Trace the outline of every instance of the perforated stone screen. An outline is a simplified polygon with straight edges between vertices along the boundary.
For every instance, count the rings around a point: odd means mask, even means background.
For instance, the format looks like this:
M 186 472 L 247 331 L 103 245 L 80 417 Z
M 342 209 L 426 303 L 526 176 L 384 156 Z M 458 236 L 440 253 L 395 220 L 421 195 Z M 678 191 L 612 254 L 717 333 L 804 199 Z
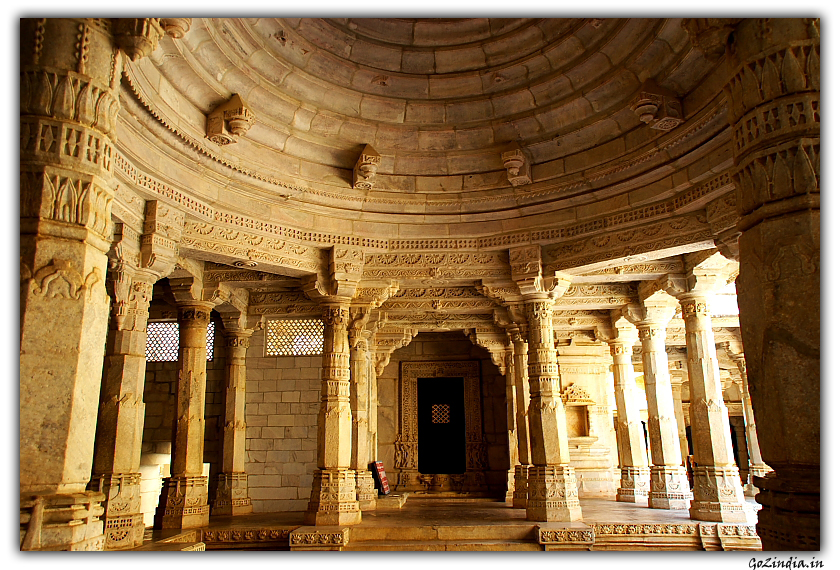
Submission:
M 176 362 L 178 358 L 179 338 L 179 326 L 177 322 L 148 322 L 147 327 L 146 362 Z M 213 360 L 214 354 L 215 324 L 211 320 L 207 330 L 207 361 Z
M 266 356 L 309 356 L 322 354 L 323 348 L 324 331 L 323 322 L 319 319 L 275 319 L 267 321 L 266 332 Z

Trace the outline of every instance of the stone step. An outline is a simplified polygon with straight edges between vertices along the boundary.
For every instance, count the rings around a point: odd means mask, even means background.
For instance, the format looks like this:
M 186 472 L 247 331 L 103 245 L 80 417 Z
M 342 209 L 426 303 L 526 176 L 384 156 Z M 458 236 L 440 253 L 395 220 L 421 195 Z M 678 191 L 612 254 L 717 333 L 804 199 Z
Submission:
M 541 551 L 544 549 L 533 539 L 529 540 L 477 540 L 453 541 L 437 540 L 415 541 L 371 541 L 355 542 L 351 539 L 350 543 L 342 550 L 347 551 Z
M 523 540 L 535 540 L 535 524 L 530 522 L 525 524 L 506 524 L 471 526 L 441 525 L 412 527 L 406 526 L 376 527 L 355 527 L 351 529 L 351 543 L 379 541 L 469 541 L 473 540 L 482 541 L 506 540 L 510 541 Z

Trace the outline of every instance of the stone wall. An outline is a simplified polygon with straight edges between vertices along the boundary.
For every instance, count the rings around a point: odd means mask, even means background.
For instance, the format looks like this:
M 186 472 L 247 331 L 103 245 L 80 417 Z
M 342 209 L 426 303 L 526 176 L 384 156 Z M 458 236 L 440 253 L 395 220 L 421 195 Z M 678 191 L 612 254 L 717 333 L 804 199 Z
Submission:
M 378 455 L 376 459 L 383 462 L 387 473 L 395 474 L 395 448 L 394 443 L 399 424 L 399 377 L 401 362 L 409 362 L 443 360 L 447 361 L 476 360 L 481 361 L 481 383 L 482 417 L 487 444 L 489 469 L 486 473 L 486 480 L 490 489 L 504 495 L 508 465 L 507 447 L 508 443 L 505 402 L 505 380 L 485 349 L 475 346 L 460 332 L 446 333 L 420 333 L 408 346 L 396 350 L 378 380 Z
M 246 358 L 246 471 L 254 512 L 272 512 L 305 510 L 309 499 L 316 462 L 317 415 L 320 401 L 321 356 L 264 357 L 264 332 L 259 330 L 252 335 Z

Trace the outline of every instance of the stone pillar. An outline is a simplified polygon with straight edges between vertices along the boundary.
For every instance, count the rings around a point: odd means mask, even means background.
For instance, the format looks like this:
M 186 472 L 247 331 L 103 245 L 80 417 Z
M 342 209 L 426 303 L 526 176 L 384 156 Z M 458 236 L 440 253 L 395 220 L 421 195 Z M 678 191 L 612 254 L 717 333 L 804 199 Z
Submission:
M 526 310 L 529 331 L 528 354 L 528 373 L 530 388 L 530 402 L 528 411 L 532 466 L 529 468 L 526 519 L 533 521 L 576 521 L 582 519 L 575 474 L 570 464 L 565 412 L 561 398 L 560 385 L 552 325 L 552 314 L 554 301 L 547 298 L 533 298 L 526 301 Z
M 688 509 L 692 497 L 685 469 L 681 463 L 679 441 L 665 343 L 665 328 L 676 308 L 673 304 L 654 304 L 645 308 L 645 318 L 636 323 L 642 347 L 642 359 L 648 408 L 648 426 L 651 461 L 651 483 L 648 501 L 649 508 L 668 509 Z
M 133 548 L 142 545 L 145 526 L 140 503 L 140 465 L 145 406 L 143 402 L 146 362 L 145 356 L 148 309 L 157 276 L 141 270 L 131 270 L 124 260 L 118 259 L 112 263 L 108 273 L 109 290 L 113 299 L 112 313 L 107 340 L 93 466 L 93 477 L 89 488 L 105 494 L 104 512 L 106 550 Z
M 215 494 L 212 505 L 212 514 L 228 516 L 250 514 L 253 510 L 248 490 L 247 474 L 245 472 L 245 462 L 246 424 L 245 419 L 246 377 L 246 354 L 253 330 L 226 329 L 224 334 L 226 347 L 226 378 L 225 389 L 221 464 Z
M 198 301 L 178 303 L 179 341 L 179 352 L 178 391 L 176 397 L 176 417 L 171 466 L 171 476 L 164 480 L 160 503 L 155 518 L 155 528 L 195 528 L 205 526 L 209 523 L 208 484 L 207 477 L 203 475 L 203 460 L 205 421 L 204 417 L 206 390 L 206 362 L 207 356 L 206 337 L 213 303 Z
M 685 415 L 683 411 L 682 395 L 682 391 L 684 380 L 681 373 L 672 373 L 671 378 L 671 386 L 679 440 L 682 466 L 687 467 L 686 463 L 689 450 L 686 427 Z
M 114 184 L 112 164 L 114 123 L 120 106 L 118 91 L 122 59 L 113 42 L 110 19 L 40 19 L 20 20 L 20 391 L 20 517 L 22 550 L 100 550 L 104 547 L 102 493 L 86 490 L 90 477 L 108 321 L 108 300 L 105 283 Z
M 317 468 L 314 475 L 313 487 L 305 517 L 305 524 L 326 525 L 356 524 L 361 522 L 361 513 L 356 495 L 356 479 L 354 471 L 350 469 L 351 461 L 353 419 L 350 404 L 350 376 L 348 331 L 349 319 L 349 303 L 326 303 L 322 317 L 324 324 L 324 343 L 321 390 L 321 404 L 318 417 Z
M 690 509 L 691 519 L 719 522 L 747 522 L 747 507 L 744 500 L 743 491 L 732 448 L 728 411 L 723 401 L 722 388 L 712 326 L 705 297 L 689 293 L 681 296 L 680 302 L 685 325 L 688 377 L 690 390 L 693 455 L 695 464 L 694 473 L 694 497 Z
M 724 90 L 728 102 L 734 164 L 731 171 L 740 219 L 740 273 L 737 283 L 741 328 L 757 432 L 762 444 L 762 457 L 774 471 L 753 481 L 762 490 L 755 499 L 764 506 L 758 513 L 758 531 L 765 550 L 820 549 L 820 89 L 820 20 L 812 18 L 756 18 L 724 23 L 714 20 L 690 20 L 686 23 L 708 38 L 724 27 L 717 37 L 732 42 L 724 46 L 731 79 Z
M 350 466 L 356 473 L 356 494 L 361 512 L 375 510 L 376 506 L 377 491 L 369 466 L 371 462 L 370 433 L 370 385 L 371 381 L 370 370 L 370 356 L 368 344 L 368 339 L 358 334 L 351 339 L 350 356 L 350 407 L 353 418 L 352 427 L 352 449 Z
M 508 453 L 509 467 L 507 477 L 505 501 L 512 503 L 515 490 L 515 472 L 519 457 L 516 419 L 516 383 L 513 351 L 510 349 L 505 352 L 506 408 L 506 419 L 508 435 Z
M 741 380 L 741 391 L 744 414 L 746 438 L 749 458 L 749 470 L 746 484 L 744 488 L 744 495 L 754 497 L 759 491 L 755 484 L 755 478 L 763 477 L 769 473 L 770 469 L 763 461 L 758 441 L 752 404 L 749 390 L 748 377 L 744 359 L 742 354 L 734 357 Z
M 516 417 L 518 461 L 514 471 L 514 493 L 512 501 L 513 508 L 526 508 L 528 497 L 528 472 L 530 465 L 530 439 L 528 413 L 528 404 L 530 397 L 528 374 L 528 345 L 525 341 L 521 332 L 517 330 L 512 336 L 513 346 L 513 371 L 516 388 Z
M 749 457 L 747 447 L 745 425 L 743 416 L 730 416 L 730 425 L 732 433 L 734 434 L 737 445 L 735 447 L 736 458 L 735 458 L 742 484 L 745 485 L 748 479 L 749 467 Z
M 615 333 L 608 342 L 613 360 L 612 366 L 618 422 L 618 430 L 617 437 L 620 449 L 621 484 L 616 496 L 617 501 L 647 504 L 650 485 L 650 468 L 639 408 L 634 395 L 635 387 L 635 376 L 632 361 L 632 345 L 637 337 L 635 329 L 624 319 L 618 319 L 614 327 Z

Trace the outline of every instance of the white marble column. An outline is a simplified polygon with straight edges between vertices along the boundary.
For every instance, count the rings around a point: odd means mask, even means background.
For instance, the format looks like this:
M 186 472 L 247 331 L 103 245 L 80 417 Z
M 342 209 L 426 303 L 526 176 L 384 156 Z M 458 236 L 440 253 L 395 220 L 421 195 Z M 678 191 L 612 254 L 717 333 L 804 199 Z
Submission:
M 155 522 L 155 528 L 193 528 L 205 526 L 209 523 L 208 486 L 207 477 L 203 475 L 203 461 L 205 422 L 204 417 L 206 393 L 207 330 L 213 303 L 198 301 L 178 303 L 179 343 L 178 376 L 175 413 L 176 417 L 171 466 L 171 476 L 165 479 Z
M 517 329 L 511 336 L 514 350 L 513 357 L 513 372 L 516 385 L 516 417 L 518 460 L 514 473 L 514 483 L 513 508 L 526 508 L 528 496 L 528 470 L 530 466 L 530 439 L 528 413 L 528 406 L 530 399 L 528 372 L 528 345 L 521 331 Z
M 232 516 L 252 513 L 253 509 L 248 490 L 247 474 L 245 472 L 245 451 L 246 437 L 245 407 L 246 367 L 245 358 L 253 330 L 243 329 L 225 329 L 225 337 L 227 366 L 226 375 L 221 466 L 212 507 L 212 514 Z
M 505 367 L 506 395 L 505 401 L 506 413 L 506 424 L 508 435 L 508 471 L 506 481 L 506 488 L 505 501 L 512 504 L 515 488 L 515 471 L 519 461 L 519 456 L 517 430 L 516 400 L 517 394 L 513 349 L 509 346 L 505 353 Z
M 532 465 L 529 469 L 526 519 L 534 521 L 574 521 L 582 519 L 575 474 L 570 462 L 565 412 L 561 398 L 559 378 L 552 326 L 552 316 L 554 301 L 547 298 L 530 298 L 525 303 L 529 331 L 528 354 L 528 372 L 530 388 L 530 402 L 528 410 Z
M 748 522 L 747 511 L 738 469 L 734 460 L 727 409 L 724 403 L 712 326 L 705 296 L 692 294 L 681 295 L 680 302 L 685 323 L 689 384 L 690 388 L 693 455 L 696 466 L 694 470 L 694 499 L 691 504 L 690 514 L 693 519 L 720 522 Z
M 370 385 L 371 381 L 370 370 L 370 353 L 368 347 L 369 340 L 364 335 L 364 330 L 350 336 L 350 406 L 353 417 L 352 430 L 352 439 L 351 468 L 356 472 L 356 492 L 360 510 L 364 511 L 375 510 L 377 494 L 372 474 L 369 468 L 371 462 L 370 433 Z
M 741 391 L 744 414 L 746 436 L 749 459 L 749 470 L 747 482 L 744 488 L 744 495 L 755 497 L 759 491 L 754 482 L 754 477 L 763 477 L 770 471 L 770 467 L 763 462 L 758 442 L 752 405 L 745 363 L 743 355 L 736 355 L 735 360 L 741 380 Z
M 361 523 L 361 513 L 356 493 L 356 476 L 351 467 L 353 418 L 350 403 L 350 354 L 348 337 L 349 315 L 349 299 L 347 303 L 337 302 L 325 303 L 322 318 L 324 325 L 324 344 L 321 389 L 321 403 L 318 418 L 317 467 L 314 476 L 312 492 L 304 520 L 306 524 L 325 525 L 339 525 Z
M 638 337 L 636 331 L 628 321 L 622 318 L 617 320 L 614 326 L 614 333 L 608 342 L 613 360 L 612 366 L 618 422 L 617 437 L 620 449 L 621 485 L 616 496 L 617 501 L 647 504 L 650 485 L 650 468 L 639 408 L 635 398 L 635 377 L 632 361 L 632 346 Z

